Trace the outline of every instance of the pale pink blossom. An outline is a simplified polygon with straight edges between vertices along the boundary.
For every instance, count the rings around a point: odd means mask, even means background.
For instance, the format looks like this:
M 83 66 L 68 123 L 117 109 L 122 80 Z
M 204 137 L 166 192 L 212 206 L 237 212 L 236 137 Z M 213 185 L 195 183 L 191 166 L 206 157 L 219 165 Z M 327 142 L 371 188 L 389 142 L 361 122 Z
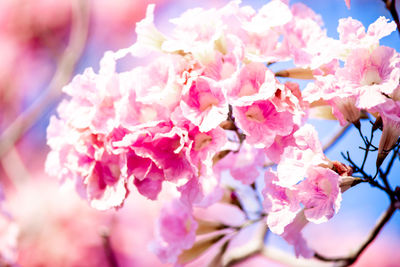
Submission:
M 281 235 L 284 231 L 285 227 L 291 223 L 294 219 L 301 208 L 299 200 L 297 196 L 300 192 L 295 189 L 291 189 L 277 185 L 278 180 L 279 181 L 278 177 L 276 173 L 272 171 L 266 171 L 264 180 L 265 182 L 265 187 L 262 193 L 264 197 L 263 206 L 265 210 L 268 214 L 267 219 L 267 223 L 270 230 L 275 233 Z
M 329 74 L 325 76 L 320 75 L 316 76 L 316 81 L 313 83 L 309 83 L 303 92 L 304 99 L 311 103 L 323 100 L 332 107 L 332 112 L 339 121 L 343 127 L 347 122 L 353 123 L 357 123 L 359 120 L 361 112 L 359 108 L 356 106 L 357 98 L 356 91 L 350 86 L 333 74 Z
M 157 120 L 168 120 L 171 114 L 179 104 L 183 87 L 182 78 L 183 73 L 191 67 L 191 62 L 187 62 L 177 55 L 161 55 L 146 66 L 139 66 L 130 71 L 119 74 L 119 88 L 121 96 L 120 100 L 115 102 L 117 124 L 122 126 L 128 129 L 142 123 Z
M 249 13 L 250 16 L 240 18 L 238 30 L 234 33 L 238 35 L 245 45 L 245 54 L 247 58 L 255 62 L 273 62 L 281 60 L 287 60 L 287 55 L 280 50 L 281 41 L 279 40 L 283 33 L 283 27 L 292 20 L 292 13 L 285 1 L 275 0 L 263 5 L 258 12 L 254 14 Z
M 312 166 L 307 171 L 307 179 L 301 182 L 297 187 L 299 191 L 299 198 L 304 206 L 304 214 L 307 219 L 308 220 L 314 223 L 320 223 L 328 221 L 331 218 L 338 212 L 342 198 L 339 186 L 339 175 L 330 169 L 317 166 Z
M 346 58 L 349 53 L 355 49 L 362 48 L 369 50 L 369 49 L 373 49 L 379 45 L 379 40 L 384 37 L 391 34 L 392 32 L 396 30 L 396 26 L 395 22 L 388 23 L 388 19 L 382 16 L 369 26 L 367 32 L 361 22 L 350 17 L 348 18 L 340 19 L 337 31 L 338 31 L 341 45 L 342 47 L 341 57 Z
M 181 254 L 183 250 L 191 248 L 195 241 L 198 224 L 195 220 L 192 214 L 192 210 L 181 203 L 177 200 L 175 200 L 162 208 L 160 217 L 157 223 L 156 234 L 156 240 L 151 243 L 150 248 L 160 259 L 163 263 L 174 263 L 177 261 L 177 257 Z
M 219 172 L 221 172 L 226 169 L 228 169 L 233 178 L 247 185 L 251 184 L 259 177 L 261 168 L 265 162 L 265 157 L 262 149 L 255 148 L 251 145 L 244 141 L 240 148 L 239 152 L 231 152 L 216 164 L 214 168 Z
M 396 143 L 400 135 L 400 102 L 391 99 L 387 99 L 386 102 L 376 107 L 375 110 L 379 112 L 380 117 L 382 118 L 383 124 L 382 134 L 379 145 L 377 162 L 377 166 L 380 166 L 387 155 Z
M 278 82 L 275 77 L 274 73 L 267 68 L 264 64 L 260 63 L 251 63 L 246 65 L 241 69 L 236 81 L 233 87 L 229 90 L 228 94 L 230 103 L 234 106 L 241 106 L 250 105 L 254 102 L 260 100 L 267 100 L 275 95 L 275 93 L 278 88 Z
M 358 98 L 356 105 L 360 108 L 368 109 L 384 102 L 386 97 L 382 94 L 391 95 L 397 87 L 400 79 L 400 56 L 394 49 L 387 47 L 380 46 L 371 51 L 366 49 L 359 49 L 355 50 L 349 55 L 345 64 L 344 68 L 337 70 L 336 75 L 344 82 L 345 86 L 348 86 L 354 90 L 355 94 Z
M 188 207 L 201 207 L 206 208 L 213 204 L 217 202 L 222 198 L 224 191 L 220 184 L 220 179 L 215 174 L 210 172 L 206 170 L 201 173 L 199 177 L 193 177 L 187 181 L 184 185 L 179 187 L 178 190 L 181 194 L 180 199 L 181 202 Z
M 301 256 L 305 258 L 310 258 L 314 256 L 314 252 L 308 245 L 306 241 L 301 232 L 303 228 L 307 225 L 308 222 L 305 216 L 303 211 L 300 211 L 290 224 L 285 227 L 284 232 L 282 236 L 288 243 L 294 246 L 295 253 L 296 257 Z
M 276 136 L 279 135 L 283 136 L 290 134 L 293 128 L 293 117 L 291 113 L 287 111 L 278 112 L 274 104 L 269 101 L 255 101 L 252 105 L 246 106 L 238 106 L 233 107 L 233 114 L 239 127 L 241 128 L 246 135 L 246 139 L 249 144 L 256 145 L 261 148 L 271 146 Z M 285 120 L 285 124 L 280 123 Z
M 127 195 L 126 182 L 124 175 L 120 171 L 123 161 L 119 155 L 115 155 L 105 150 L 104 143 L 105 139 L 104 136 L 92 134 L 86 130 L 80 132 L 70 128 L 61 121 L 52 116 L 48 131 L 48 144 L 52 149 L 48 156 L 46 163 L 46 171 L 50 174 L 56 176 L 63 182 L 70 182 L 74 183 L 79 193 L 90 202 L 93 207 L 103 210 L 115 207 L 121 206 Z
M 336 40 L 327 37 L 326 32 L 321 26 L 322 22 L 321 17 L 313 12 L 310 8 L 301 3 L 297 3 L 291 6 L 291 9 L 293 16 L 292 20 L 284 26 L 284 38 L 280 49 L 282 54 L 286 55 L 294 60 L 295 65 L 303 67 L 311 67 L 313 70 L 332 61 L 338 52 Z
M 166 38 L 162 33 L 158 31 L 158 30 L 154 24 L 154 14 L 155 4 L 149 4 L 146 11 L 146 17 L 142 20 L 136 24 L 136 28 L 135 30 L 137 35 L 137 39 L 136 43 L 132 46 L 131 53 L 135 56 L 141 57 L 149 54 L 153 51 L 161 50 L 162 45 Z
M 293 134 L 293 136 L 296 144 L 287 146 L 284 150 L 277 168 L 279 180 L 276 184 L 291 188 L 306 177 L 308 168 L 322 164 L 327 164 L 325 156 L 323 153 L 321 144 L 318 138 L 318 134 L 313 126 L 309 124 L 306 124 Z
M 182 91 L 182 98 L 180 105 L 184 116 L 195 125 L 198 126 L 201 132 L 206 132 L 216 128 L 222 121 L 226 120 L 228 112 L 228 104 L 225 91 L 217 81 L 201 76 L 199 77 L 190 78 L 187 84 Z

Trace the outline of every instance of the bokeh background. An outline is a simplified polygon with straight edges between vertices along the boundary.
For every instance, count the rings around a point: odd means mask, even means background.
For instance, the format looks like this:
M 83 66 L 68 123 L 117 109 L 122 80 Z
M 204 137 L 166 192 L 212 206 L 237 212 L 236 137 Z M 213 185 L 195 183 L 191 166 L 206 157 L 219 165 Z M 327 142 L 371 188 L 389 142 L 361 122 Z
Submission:
M 73 76 L 88 67 L 99 68 L 99 61 L 105 51 L 129 47 L 135 40 L 135 23 L 144 17 L 147 4 L 156 2 L 155 23 L 163 31 L 169 31 L 168 19 L 179 16 L 185 9 L 197 7 L 222 7 L 228 0 L 156 0 L 152 1 L 140 0 L 0 0 L 0 182 L 4 189 L 7 210 L 11 213 L 19 228 L 17 263 L 21 266 L 110 266 L 117 261 L 120 266 L 163 266 L 156 257 L 148 251 L 146 244 L 153 238 L 153 227 L 160 207 L 133 192 L 126 205 L 118 211 L 99 212 L 91 208 L 71 190 L 59 187 L 57 179 L 48 176 L 43 172 L 45 159 L 49 149 L 46 145 L 46 127 L 57 105 L 62 98 L 61 89 Z M 368 185 L 360 185 L 345 193 L 339 214 L 326 224 L 306 226 L 304 233 L 311 246 L 328 255 L 343 255 L 358 247 L 381 214 L 389 204 L 387 196 Z M 352 0 L 350 11 L 342 0 L 319 1 L 305 0 L 292 2 L 303 2 L 323 17 L 328 36 L 337 38 L 338 19 L 350 16 L 361 21 L 366 27 L 380 16 L 391 17 L 381 0 Z M 355 266 L 400 266 L 400 215 L 398 211 L 374 243 L 363 254 Z M 341 160 L 340 151 L 349 151 L 353 158 L 361 160 L 362 152 L 359 148 L 361 141 L 355 129 L 350 129 L 326 155 L 331 159 Z M 338 122 L 311 120 L 318 130 L 322 141 L 326 141 L 340 129 Z M 267 244 L 291 252 L 291 248 L 279 236 L 269 235 Z M 396 32 L 382 40 L 381 44 L 400 50 L 400 35 Z M 391 185 L 400 185 L 400 169 L 397 161 L 390 177 Z M 260 257 L 255 257 L 242 264 L 258 266 L 272 263 Z M 247 0 L 241 2 L 257 9 L 268 1 Z M 135 64 L 134 59 L 126 59 L 120 67 L 129 67 Z M 368 165 L 373 173 L 374 159 L 370 158 Z M 366 133 L 370 122 L 364 121 L 362 126 Z M 204 266 L 205 260 L 200 260 L 192 266 Z M 303 87 L 308 82 L 300 82 Z

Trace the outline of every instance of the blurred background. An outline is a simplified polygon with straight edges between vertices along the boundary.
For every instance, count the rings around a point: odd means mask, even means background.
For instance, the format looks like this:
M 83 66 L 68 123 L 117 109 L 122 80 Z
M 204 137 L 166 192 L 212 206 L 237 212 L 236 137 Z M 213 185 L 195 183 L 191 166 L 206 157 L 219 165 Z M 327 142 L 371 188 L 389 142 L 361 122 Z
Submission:
M 43 172 L 45 159 L 49 149 L 46 145 L 46 129 L 51 115 L 62 98 L 61 89 L 75 75 L 92 66 L 97 72 L 100 60 L 105 51 L 129 47 L 135 40 L 135 23 L 145 17 L 146 5 L 156 2 L 155 23 L 162 30 L 169 29 L 168 19 L 179 16 L 185 9 L 197 7 L 220 7 L 230 1 L 224 0 L 156 0 L 152 1 L 140 0 L 0 0 L 0 183 L 3 188 L 6 201 L 4 205 L 19 227 L 17 263 L 21 266 L 115 266 L 116 261 L 121 266 L 163 266 L 145 245 L 153 238 L 153 227 L 160 207 L 135 193 L 130 196 L 126 205 L 118 211 L 99 212 L 91 208 L 72 191 L 60 188 L 56 179 L 48 176 Z M 387 197 L 382 192 L 367 185 L 360 185 L 344 194 L 340 213 L 326 224 L 306 226 L 305 235 L 311 246 L 328 255 L 343 255 L 358 247 L 374 224 L 376 220 L 389 204 Z M 391 17 L 381 0 L 352 0 L 350 11 L 342 0 L 317 1 L 305 0 L 292 2 L 303 2 L 323 17 L 328 36 L 337 38 L 337 19 L 350 16 L 362 22 L 366 28 L 380 16 Z M 400 261 L 400 216 L 399 211 L 386 226 L 380 236 L 365 252 L 355 265 L 359 266 L 397 266 Z M 333 149 L 326 154 L 330 159 L 342 160 L 340 152 L 349 150 L 355 160 L 363 155 L 359 149 L 361 141 L 355 129 L 350 129 Z M 312 120 L 318 131 L 322 141 L 326 141 L 340 128 L 337 122 Z M 381 44 L 400 50 L 400 41 L 398 31 L 382 40 Z M 270 235 L 268 243 L 290 252 L 291 248 L 279 237 Z M 390 177 L 392 185 L 399 184 L 400 169 L 397 161 Z M 257 9 L 268 1 L 248 0 L 241 2 Z M 254 257 L 244 264 L 258 266 L 267 263 L 265 259 Z M 200 260 L 191 265 L 203 266 L 204 262 Z M 369 123 L 365 121 L 363 128 L 368 129 Z M 374 167 L 374 158 L 369 164 Z M 127 65 L 136 63 L 127 61 Z

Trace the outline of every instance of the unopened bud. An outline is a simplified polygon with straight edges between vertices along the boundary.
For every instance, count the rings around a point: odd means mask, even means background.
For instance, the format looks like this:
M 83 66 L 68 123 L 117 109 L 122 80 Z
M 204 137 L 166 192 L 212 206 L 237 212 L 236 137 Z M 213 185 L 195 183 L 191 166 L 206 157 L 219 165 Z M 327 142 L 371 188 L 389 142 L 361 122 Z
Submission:
M 278 77 L 286 77 L 298 79 L 308 79 L 310 80 L 315 79 L 315 78 L 311 69 L 295 68 L 291 68 L 293 69 L 290 69 L 279 71 L 275 74 Z
M 360 178 L 352 177 L 353 176 L 348 176 L 346 177 L 342 177 L 342 179 L 340 181 L 340 188 L 342 193 L 343 193 L 352 187 L 364 181 Z

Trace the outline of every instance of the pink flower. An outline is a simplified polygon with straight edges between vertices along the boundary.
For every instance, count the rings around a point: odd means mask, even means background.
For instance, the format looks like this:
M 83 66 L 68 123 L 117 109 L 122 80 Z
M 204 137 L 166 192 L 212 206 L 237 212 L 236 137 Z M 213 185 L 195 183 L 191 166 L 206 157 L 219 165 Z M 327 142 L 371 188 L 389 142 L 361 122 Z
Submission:
M 116 126 L 115 115 L 115 102 L 120 99 L 119 89 L 119 79 L 115 71 L 115 61 L 111 60 L 111 55 L 106 53 L 100 64 L 101 65 L 99 74 L 94 73 L 91 68 L 85 70 L 84 74 L 75 76 L 72 82 L 63 88 L 63 92 L 73 97 L 70 101 L 63 101 L 58 108 L 58 113 L 61 119 L 67 121 L 70 126 L 79 129 L 84 129 L 89 128 L 95 134 L 107 134 Z
M 250 105 L 254 102 L 260 100 L 267 100 L 273 97 L 275 93 L 278 88 L 278 82 L 275 77 L 274 73 L 267 68 L 264 64 L 260 63 L 251 63 L 246 65 L 241 69 L 236 81 L 233 87 L 229 90 L 228 94 L 230 99 L 230 103 L 234 106 L 239 106 Z
M 155 50 L 161 50 L 162 44 L 166 39 L 157 29 L 154 24 L 154 14 L 155 4 L 149 4 L 146 11 L 146 17 L 142 20 L 136 24 L 136 29 L 135 29 L 137 36 L 137 40 L 135 44 L 131 48 L 132 54 L 139 57 L 148 55 L 150 53 Z
M 127 195 L 126 182 L 125 177 L 120 171 L 123 162 L 119 155 L 115 155 L 106 150 L 104 143 L 106 140 L 105 136 L 92 134 L 87 130 L 78 131 L 69 127 L 62 121 L 52 117 L 48 129 L 48 144 L 52 149 L 48 156 L 46 163 L 46 171 L 51 175 L 56 176 L 63 182 L 73 182 L 81 196 L 88 199 L 91 205 L 96 208 L 102 210 L 121 206 Z
M 339 36 L 342 47 L 344 59 L 349 53 L 355 49 L 362 48 L 369 49 L 377 47 L 380 39 L 390 34 L 396 30 L 396 24 L 393 22 L 388 23 L 388 19 L 382 16 L 369 26 L 367 33 L 365 32 L 365 28 L 360 21 L 354 19 L 350 17 L 348 18 L 340 19 L 337 31 L 339 32 Z
M 182 186 L 179 187 L 178 190 L 181 194 L 180 199 L 181 202 L 188 207 L 201 207 L 206 208 L 213 204 L 217 202 L 222 198 L 224 191 L 220 184 L 219 177 L 218 177 L 212 173 L 201 173 L 201 175 L 197 178 L 194 177 L 188 180 L 188 182 Z
M 284 232 L 282 236 L 288 243 L 294 246 L 296 258 L 297 257 L 301 256 L 305 258 L 311 258 L 314 254 L 313 250 L 309 248 L 306 241 L 301 233 L 302 229 L 306 226 L 308 222 L 305 216 L 303 211 L 300 211 L 291 223 L 285 227 Z
M 320 223 L 328 221 L 336 213 L 337 213 L 340 207 L 341 197 L 341 192 L 339 186 L 339 180 L 340 176 L 335 172 L 327 168 L 317 166 L 313 166 L 307 170 L 307 179 L 301 182 L 297 187 L 299 191 L 299 198 L 305 207 L 304 212 L 306 218 L 310 221 L 316 223 Z
M 184 250 L 191 248 L 195 242 L 196 232 L 198 225 L 193 216 L 191 209 L 182 204 L 177 200 L 175 200 L 162 208 L 160 217 L 157 224 L 156 233 L 156 240 L 151 244 L 150 248 L 160 259 L 163 263 L 175 263 L 179 255 Z
M 249 144 L 254 144 L 261 148 L 271 146 L 276 136 L 279 135 L 283 136 L 290 134 L 293 128 L 293 117 L 291 113 L 287 111 L 279 112 L 276 109 L 275 105 L 269 101 L 257 101 L 249 106 L 238 106 L 233 107 L 233 114 L 239 127 L 241 128 L 246 135 L 246 139 Z M 284 124 L 280 123 L 283 121 L 287 122 Z
M 179 106 L 179 102 L 181 98 L 182 86 L 181 77 L 183 73 L 190 64 L 183 61 L 181 57 L 174 55 L 163 55 L 158 57 L 145 67 L 137 67 L 130 71 L 119 74 L 119 89 L 121 93 L 121 99 L 114 104 L 116 107 L 117 124 L 128 129 L 142 123 L 157 120 L 168 120 L 175 108 Z
M 358 100 L 356 104 L 358 108 L 368 109 L 385 102 L 386 97 L 382 94 L 391 95 L 397 87 L 400 79 L 400 56 L 394 49 L 387 47 L 380 46 L 371 51 L 363 49 L 354 50 L 347 59 L 344 68 L 337 70 L 336 74 L 339 79 L 343 81 L 344 86 L 348 86 L 354 90 L 356 96 L 358 96 Z
M 291 189 L 277 185 L 278 177 L 276 173 L 272 171 L 266 171 L 265 174 L 265 187 L 262 193 L 264 197 L 263 206 L 265 210 L 268 214 L 267 219 L 267 224 L 271 231 L 279 235 L 283 233 L 286 226 L 290 224 L 295 219 L 296 215 L 301 209 L 300 203 L 297 197 L 299 192 L 295 189 Z
M 228 105 L 224 91 L 218 82 L 201 76 L 196 78 L 190 78 L 182 93 L 182 98 L 180 105 L 184 116 L 195 125 L 198 126 L 201 132 L 206 132 L 216 128 L 222 121 L 226 120 L 228 112 Z
M 361 114 L 360 109 L 356 107 L 357 97 L 355 90 L 344 81 L 340 79 L 336 76 L 332 74 L 329 74 L 325 76 L 316 76 L 316 81 L 307 85 L 306 89 L 303 91 L 304 99 L 311 103 L 319 100 L 323 100 L 332 107 L 332 112 L 339 121 L 343 127 L 347 122 L 354 123 L 358 123 Z
M 387 99 L 386 102 L 376 107 L 375 110 L 379 112 L 383 122 L 383 129 L 379 145 L 377 162 L 377 166 L 380 166 L 385 158 L 396 143 L 400 135 L 400 102 L 391 99 Z
M 253 183 L 258 178 L 260 174 L 260 170 L 265 162 L 265 157 L 262 149 L 257 149 L 250 145 L 245 141 L 240 148 L 240 151 L 230 153 L 216 164 L 214 168 L 219 172 L 221 172 L 226 169 L 229 169 L 230 173 L 234 179 L 238 180 L 244 184 L 249 185 Z
M 146 124 L 138 125 L 135 130 L 132 127 L 132 132 L 125 135 L 119 140 L 113 142 L 114 151 L 125 157 L 126 164 L 122 173 L 126 173 L 127 177 L 133 179 L 135 184 L 138 188 L 139 192 L 151 199 L 155 199 L 160 191 L 162 182 L 167 181 L 177 182 L 182 179 L 186 180 L 192 178 L 195 173 L 195 167 L 190 160 L 190 155 L 188 135 L 186 130 L 173 126 L 171 122 L 154 122 Z
M 282 36 L 284 24 L 285 25 L 292 20 L 292 14 L 287 4 L 285 1 L 275 0 L 263 5 L 257 13 L 254 11 L 249 9 L 248 15 L 240 18 L 240 23 L 235 31 L 235 26 L 231 27 L 244 43 L 245 49 L 246 57 L 255 62 L 272 62 L 287 59 L 286 55 L 281 53 L 279 48 L 281 43 L 278 39 Z
M 326 32 L 321 26 L 322 22 L 321 18 L 305 5 L 300 3 L 296 3 L 291 8 L 293 19 L 284 26 L 284 37 L 281 49 L 281 53 L 286 55 L 294 60 L 295 65 L 305 67 L 311 67 L 311 69 L 315 69 L 332 61 L 338 52 L 337 45 L 335 40 L 327 37 Z
M 293 134 L 295 144 L 284 148 L 283 153 L 281 156 L 281 160 L 278 165 L 277 170 L 279 180 L 275 184 L 291 188 L 306 177 L 307 171 L 311 166 L 316 166 L 320 164 L 327 164 L 317 133 L 312 125 L 306 124 Z

